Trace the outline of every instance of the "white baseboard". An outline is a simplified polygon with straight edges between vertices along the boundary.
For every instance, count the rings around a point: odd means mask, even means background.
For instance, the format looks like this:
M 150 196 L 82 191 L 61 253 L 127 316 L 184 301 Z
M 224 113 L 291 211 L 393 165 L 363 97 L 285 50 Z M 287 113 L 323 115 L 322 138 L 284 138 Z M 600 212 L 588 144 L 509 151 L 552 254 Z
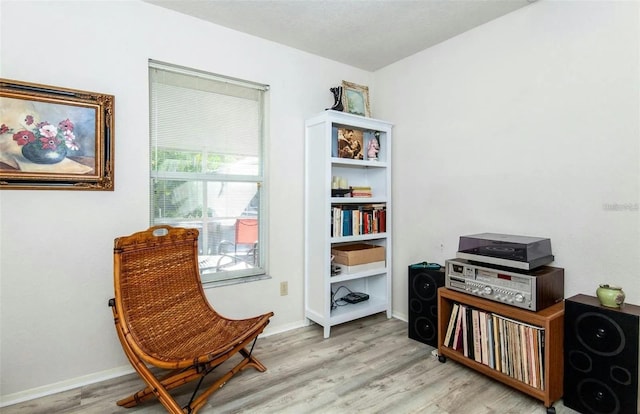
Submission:
M 50 384 L 6 395 L 0 395 L 0 408 L 62 392 L 103 381 L 126 375 L 134 372 L 134 369 L 129 365 L 115 368 Z M 282 326 L 275 330 L 267 330 L 260 336 L 265 337 L 295 329 L 305 326 L 304 320 Z
M 134 372 L 133 368 L 127 365 L 91 374 L 62 381 L 11 394 L 4 395 L 0 395 L 0 408 L 62 392 L 103 381 L 130 374 Z M 310 321 L 306 319 L 279 327 L 277 330 L 265 330 L 262 336 L 266 337 L 310 325 Z M 393 317 L 401 320 L 406 321 L 402 316 L 393 314 Z
M 134 372 L 133 368 L 129 365 L 127 365 L 79 377 L 74 378 L 19 392 L 0 396 L 0 407 L 4 407 L 69 390 L 126 375 Z
M 406 314 L 402 313 L 398 313 L 392 312 L 392 316 L 395 320 L 396 319 L 400 320 L 404 322 L 408 322 L 408 319 Z
M 287 324 L 281 326 L 276 329 L 270 330 L 268 326 L 261 336 L 262 337 L 268 337 L 277 334 L 286 332 L 291 330 L 300 328 L 308 325 L 305 320 L 301 320 L 303 321 L 299 321 Z

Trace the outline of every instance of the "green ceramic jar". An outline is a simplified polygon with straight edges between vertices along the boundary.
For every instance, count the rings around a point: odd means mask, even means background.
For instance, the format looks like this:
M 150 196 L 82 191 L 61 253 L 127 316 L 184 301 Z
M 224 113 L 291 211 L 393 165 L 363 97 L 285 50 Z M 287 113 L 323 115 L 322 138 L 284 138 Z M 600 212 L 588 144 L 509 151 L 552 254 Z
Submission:
M 596 290 L 596 294 L 601 304 L 608 307 L 617 308 L 621 306 L 624 303 L 625 295 L 621 287 L 603 284 Z

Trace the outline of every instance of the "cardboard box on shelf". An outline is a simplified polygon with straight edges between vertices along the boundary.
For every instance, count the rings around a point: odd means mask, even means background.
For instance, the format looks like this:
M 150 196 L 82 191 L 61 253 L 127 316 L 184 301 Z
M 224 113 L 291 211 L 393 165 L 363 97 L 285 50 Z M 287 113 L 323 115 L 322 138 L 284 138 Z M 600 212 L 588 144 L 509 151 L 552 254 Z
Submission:
M 382 246 L 373 245 L 364 243 L 358 243 L 354 244 L 332 246 L 331 253 L 334 257 L 334 263 L 350 266 L 353 266 L 367 263 L 383 261 L 385 260 L 385 248 Z

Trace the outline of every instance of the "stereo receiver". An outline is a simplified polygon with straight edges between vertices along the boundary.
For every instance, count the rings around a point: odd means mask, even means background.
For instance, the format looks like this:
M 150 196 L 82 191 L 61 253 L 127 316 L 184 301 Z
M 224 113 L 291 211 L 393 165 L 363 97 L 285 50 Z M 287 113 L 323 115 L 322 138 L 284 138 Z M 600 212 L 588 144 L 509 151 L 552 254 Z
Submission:
M 532 311 L 538 311 L 563 300 L 564 296 L 564 269 L 547 266 L 543 266 L 530 271 L 502 268 L 498 269 L 483 266 L 464 259 L 451 259 L 446 261 L 445 272 L 445 286 L 450 289 L 481 297 Z

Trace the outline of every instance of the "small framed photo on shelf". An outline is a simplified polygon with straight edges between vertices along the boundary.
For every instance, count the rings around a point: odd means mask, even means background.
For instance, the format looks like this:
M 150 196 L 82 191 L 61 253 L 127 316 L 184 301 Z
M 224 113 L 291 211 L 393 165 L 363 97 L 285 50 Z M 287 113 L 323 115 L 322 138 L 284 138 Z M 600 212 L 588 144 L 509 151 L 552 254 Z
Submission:
M 343 94 L 342 93 L 343 107 L 344 112 L 367 117 L 371 117 L 371 114 L 369 100 L 369 91 L 368 87 L 349 82 L 342 80 Z
M 364 144 L 363 131 L 355 129 L 342 128 L 338 128 L 337 147 L 337 154 L 339 158 L 357 159 L 362 160 L 364 157 Z

